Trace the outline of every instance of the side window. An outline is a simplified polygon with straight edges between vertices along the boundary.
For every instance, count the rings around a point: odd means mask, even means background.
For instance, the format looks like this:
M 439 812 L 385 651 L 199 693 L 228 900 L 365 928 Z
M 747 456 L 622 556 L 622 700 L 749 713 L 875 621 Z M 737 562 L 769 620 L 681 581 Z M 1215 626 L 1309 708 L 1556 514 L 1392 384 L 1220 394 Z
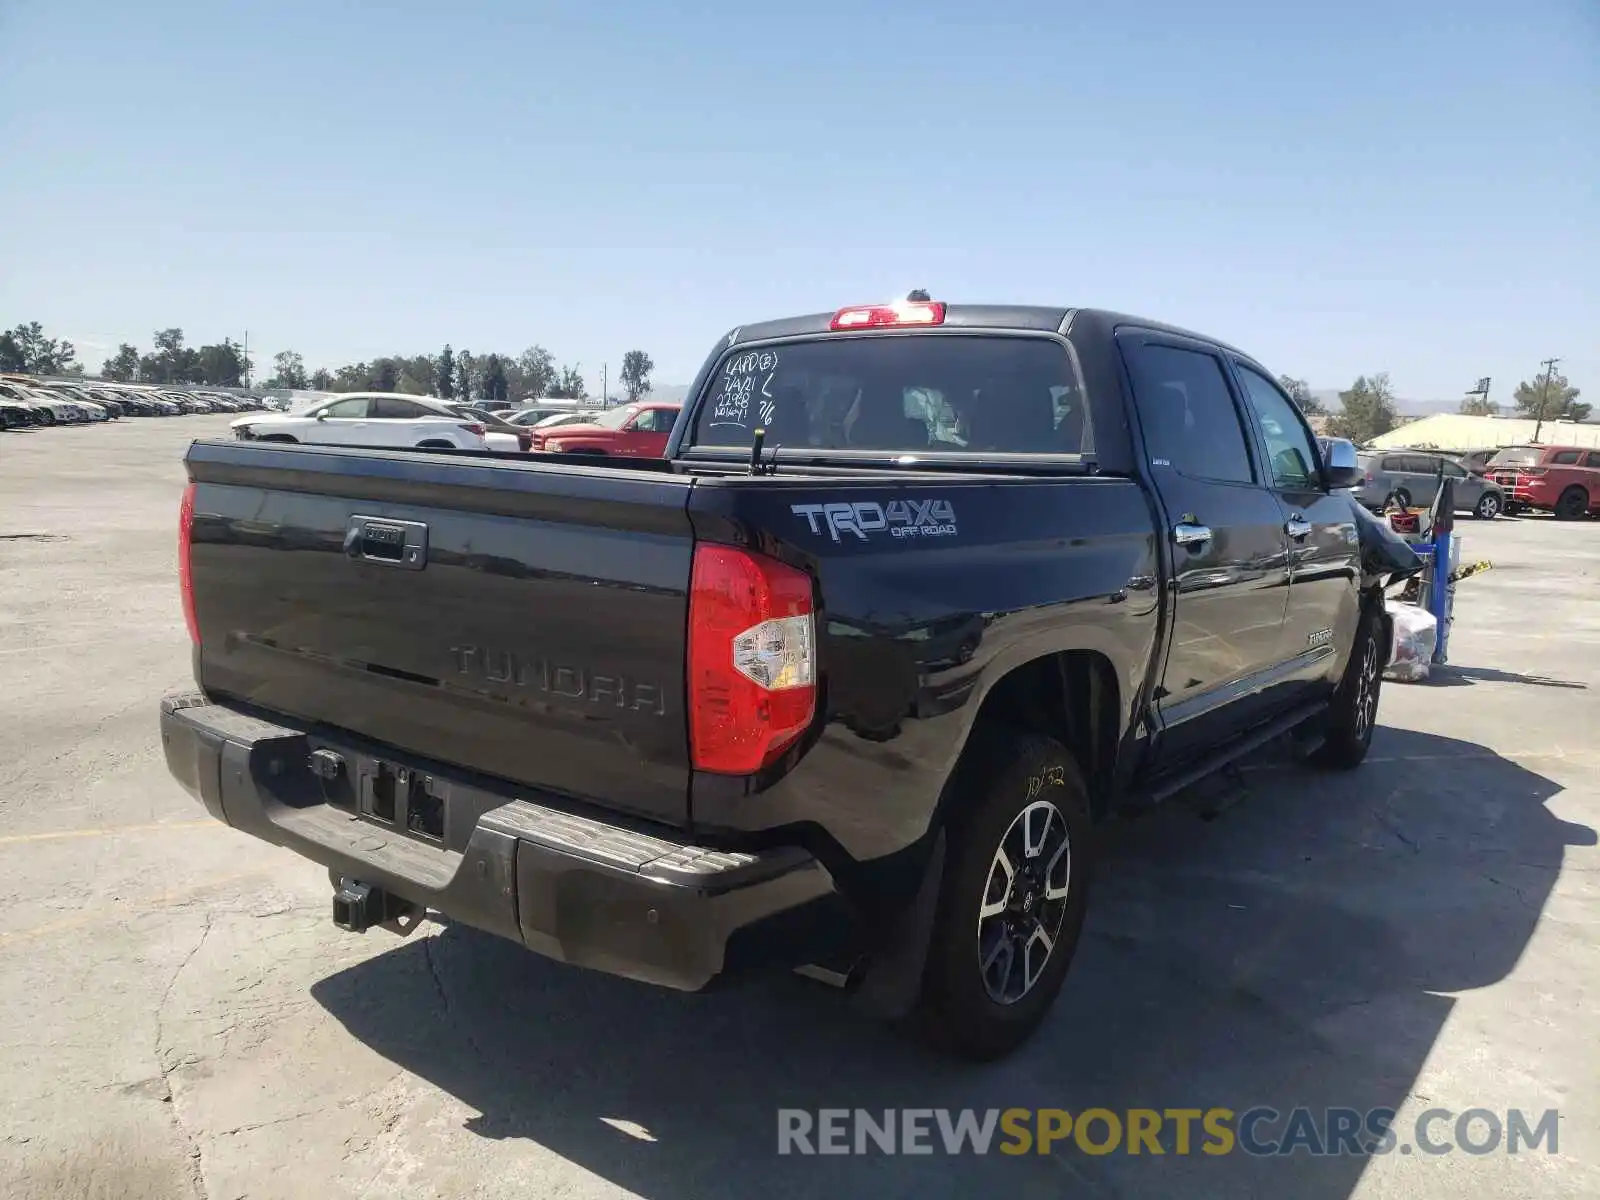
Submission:
M 335 402 L 322 410 L 329 418 L 344 419 L 362 419 L 368 417 L 369 407 L 369 398 L 361 397 Z
M 1579 457 L 1579 452 L 1575 451 L 1563 451 L 1555 454 L 1550 461 L 1554 465 L 1573 465 L 1577 464 Z
M 1160 345 L 1131 346 L 1128 363 L 1150 457 L 1190 477 L 1223 482 L 1250 483 L 1253 479 L 1246 439 L 1219 361 L 1212 354 Z
M 1600 468 L 1600 451 L 1588 453 L 1585 464 L 1587 468 Z
M 1280 488 L 1307 490 L 1320 486 L 1319 460 L 1309 432 L 1291 401 L 1270 381 L 1249 367 L 1236 363 L 1235 367 L 1247 398 L 1256 413 L 1266 438 L 1269 463 L 1274 482 Z
M 1444 471 L 1447 476 L 1456 479 L 1463 479 L 1467 477 L 1468 473 L 1465 469 L 1454 463 L 1444 462 Z
M 423 415 L 423 410 L 418 406 L 406 401 L 388 397 L 380 397 L 372 399 L 369 416 L 378 419 L 414 419 Z

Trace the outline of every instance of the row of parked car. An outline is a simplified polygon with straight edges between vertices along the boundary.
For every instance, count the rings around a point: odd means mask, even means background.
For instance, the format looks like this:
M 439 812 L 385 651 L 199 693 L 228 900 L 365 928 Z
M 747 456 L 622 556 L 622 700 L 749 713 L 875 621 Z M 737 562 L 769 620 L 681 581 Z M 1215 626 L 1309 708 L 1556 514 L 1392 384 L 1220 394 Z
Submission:
M 540 402 L 521 409 L 491 409 L 433 397 L 373 392 L 330 396 L 293 411 L 246 416 L 231 423 L 235 436 L 242 440 L 373 447 L 543 452 L 632 457 L 661 457 L 680 408 L 676 403 L 644 402 L 604 408 L 593 406 L 573 409 Z
M 1455 507 L 1485 520 L 1530 510 L 1548 512 L 1561 519 L 1578 519 L 1590 514 L 1600 516 L 1600 449 L 1535 445 L 1506 447 L 1455 456 L 1422 450 L 1363 451 L 1358 457 L 1365 479 L 1355 490 L 1356 499 L 1369 508 L 1431 506 L 1445 477 L 1453 480 Z
M 100 422 L 127 417 L 173 416 L 194 413 L 255 411 L 272 406 L 272 401 L 254 396 L 203 390 L 180 390 L 148 386 L 37 379 L 30 375 L 0 375 L 0 429 Z

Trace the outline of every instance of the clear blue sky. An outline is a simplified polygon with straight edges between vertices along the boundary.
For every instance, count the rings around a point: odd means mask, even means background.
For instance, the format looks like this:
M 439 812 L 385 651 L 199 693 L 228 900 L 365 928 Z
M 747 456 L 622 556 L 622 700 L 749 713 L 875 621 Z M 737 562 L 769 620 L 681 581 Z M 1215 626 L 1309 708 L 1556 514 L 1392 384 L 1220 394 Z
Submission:
M 153 328 L 180 324 L 194 344 L 249 334 L 259 375 L 277 349 L 297 348 L 311 367 L 442 346 L 515 352 L 536 341 L 593 377 L 635 345 L 654 355 L 659 383 L 687 381 L 714 339 L 735 323 L 870 300 L 922 285 L 947 300 L 1059 302 L 1113 306 L 1207 330 L 1322 388 L 1387 368 L 1403 398 L 1451 397 L 1488 372 L 1501 399 L 1548 354 L 1563 355 L 1571 380 L 1600 402 L 1600 5 L 1593 0 L 1453 0 L 991 5 L 945 2 L 654 5 L 475 0 L 449 2 L 0 0 L 0 324 L 38 318 L 92 366 L 121 339 L 148 347 Z

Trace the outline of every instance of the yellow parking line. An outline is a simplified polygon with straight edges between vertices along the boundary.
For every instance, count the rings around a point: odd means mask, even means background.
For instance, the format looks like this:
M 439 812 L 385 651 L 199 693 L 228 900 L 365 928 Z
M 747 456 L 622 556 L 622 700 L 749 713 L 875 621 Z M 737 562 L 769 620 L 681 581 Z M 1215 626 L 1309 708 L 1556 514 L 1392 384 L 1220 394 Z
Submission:
M 99 827 L 4 836 L 0 836 L 0 845 L 6 845 L 65 839 L 109 836 L 118 834 L 208 828 L 227 828 L 221 822 L 210 820 Z
M 92 924 L 136 917 L 147 911 L 188 899 L 200 892 L 229 883 L 267 874 L 272 868 L 264 866 L 244 871 L 209 877 L 182 888 L 172 889 L 153 896 L 137 897 L 89 910 L 71 917 L 25 929 L 0 933 L 0 947 L 19 942 Z

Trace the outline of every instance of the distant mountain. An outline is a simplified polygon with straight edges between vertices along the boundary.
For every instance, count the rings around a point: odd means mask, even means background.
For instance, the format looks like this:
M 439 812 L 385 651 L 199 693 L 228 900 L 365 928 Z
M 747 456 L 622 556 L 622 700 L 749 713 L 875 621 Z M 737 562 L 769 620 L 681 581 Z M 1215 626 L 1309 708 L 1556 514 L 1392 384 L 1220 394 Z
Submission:
M 1460 399 L 1417 400 L 1404 398 L 1396 398 L 1396 409 L 1402 417 L 1421 417 L 1441 413 L 1455 413 L 1459 411 Z M 1341 408 L 1338 389 L 1313 389 L 1312 394 L 1329 413 L 1337 413 Z
M 690 384 L 676 384 L 674 385 L 653 385 L 648 395 L 649 400 L 660 403 L 681 403 L 685 400 Z
M 677 384 L 675 385 L 653 385 L 645 399 L 651 402 L 681 404 L 686 397 L 690 384 Z M 617 392 L 611 392 L 605 401 L 609 405 L 626 403 L 626 396 Z

